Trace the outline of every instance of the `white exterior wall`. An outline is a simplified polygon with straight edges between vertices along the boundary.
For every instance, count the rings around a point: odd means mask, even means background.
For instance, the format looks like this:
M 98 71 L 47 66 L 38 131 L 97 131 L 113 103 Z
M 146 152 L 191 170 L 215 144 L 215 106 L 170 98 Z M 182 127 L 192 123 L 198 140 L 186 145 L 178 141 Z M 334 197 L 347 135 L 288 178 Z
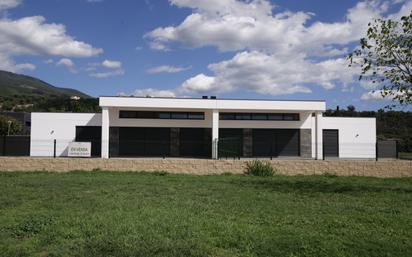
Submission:
M 376 157 L 376 118 L 357 118 L 335 117 L 322 117 L 322 129 L 335 129 L 339 130 L 339 158 L 358 159 L 367 159 Z
M 339 129 L 339 158 L 375 158 L 376 136 L 376 120 L 372 118 L 346 118 L 322 117 L 322 112 L 325 108 L 325 103 L 320 101 L 307 102 L 297 101 L 268 101 L 234 100 L 168 99 L 113 97 L 101 97 L 100 101 L 103 111 L 106 114 L 102 136 L 102 157 L 108 157 L 108 127 L 174 127 L 213 128 L 215 137 L 219 136 L 217 128 L 279 128 L 312 129 L 312 158 L 319 158 L 322 154 L 322 129 Z M 53 156 L 53 140 L 57 139 L 56 156 L 67 156 L 68 143 L 75 140 L 76 126 L 102 126 L 102 114 L 56 113 L 32 113 L 31 146 L 31 156 Z M 205 120 L 132 119 L 119 119 L 119 110 L 181 111 L 192 112 L 205 112 Z M 218 120 L 218 112 L 263 112 L 284 113 L 291 112 L 300 114 L 300 120 L 296 121 Z M 317 113 L 318 123 L 316 117 L 312 117 L 312 113 Z M 213 112 L 215 117 L 213 124 Z
M 30 156 L 53 156 L 54 144 L 54 139 L 56 139 L 56 156 L 67 156 L 68 147 L 68 143 L 75 140 L 76 126 L 101 126 L 101 114 L 79 113 L 32 113 L 31 134 L 31 139 Z

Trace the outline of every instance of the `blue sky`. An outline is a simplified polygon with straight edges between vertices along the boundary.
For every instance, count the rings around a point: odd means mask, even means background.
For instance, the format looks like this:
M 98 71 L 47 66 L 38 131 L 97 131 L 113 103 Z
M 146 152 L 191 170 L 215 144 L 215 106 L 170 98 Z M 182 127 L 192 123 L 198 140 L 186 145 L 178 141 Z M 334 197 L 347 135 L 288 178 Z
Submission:
M 254 1 L 219 0 L 202 1 L 194 0 L 42 0 L 0 0 L 0 69 L 32 75 L 57 86 L 76 88 L 92 96 L 125 94 L 163 96 L 188 96 L 215 95 L 224 98 L 319 99 L 326 99 L 329 108 L 354 104 L 358 109 L 371 110 L 380 108 L 388 104 L 376 94 L 369 93 L 373 88 L 365 83 L 359 84 L 357 80 L 359 69 L 348 69 L 344 56 L 354 48 L 364 33 L 368 21 L 375 17 L 389 17 L 396 18 L 412 10 L 412 0 L 364 1 L 284 0 L 270 1 L 266 0 Z

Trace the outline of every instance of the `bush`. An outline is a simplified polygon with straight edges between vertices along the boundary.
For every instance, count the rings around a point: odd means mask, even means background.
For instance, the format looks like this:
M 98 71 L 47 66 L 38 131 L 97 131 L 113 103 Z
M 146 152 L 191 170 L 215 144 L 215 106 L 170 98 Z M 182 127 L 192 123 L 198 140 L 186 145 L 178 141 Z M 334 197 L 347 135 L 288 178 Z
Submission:
M 246 167 L 244 172 L 246 175 L 259 176 L 264 177 L 273 176 L 276 172 L 274 168 L 272 167 L 271 163 L 266 161 L 254 160 L 255 161 L 250 161 L 246 163 Z
M 16 135 L 21 133 L 22 131 L 23 126 L 22 126 L 21 122 L 11 117 L 4 115 L 0 115 L 0 135 L 7 135 L 9 132 L 11 136 L 12 135 Z
M 153 171 L 152 174 L 156 176 L 164 176 L 168 175 L 168 172 L 166 171 L 161 170 L 157 171 Z

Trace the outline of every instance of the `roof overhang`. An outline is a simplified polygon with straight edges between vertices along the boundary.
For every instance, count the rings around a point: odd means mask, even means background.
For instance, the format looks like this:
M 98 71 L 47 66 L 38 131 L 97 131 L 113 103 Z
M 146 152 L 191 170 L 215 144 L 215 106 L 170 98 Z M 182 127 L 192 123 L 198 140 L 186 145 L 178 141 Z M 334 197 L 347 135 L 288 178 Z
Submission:
M 243 111 L 247 110 L 266 111 L 275 111 L 279 110 L 286 111 L 320 111 L 322 112 L 326 110 L 326 103 L 322 100 L 311 100 L 307 101 L 297 100 L 248 100 L 226 99 L 204 99 L 182 98 L 169 98 L 135 97 L 108 97 L 104 96 L 99 98 L 99 105 L 103 108 L 159 108 L 182 109 L 207 109 L 230 110 L 236 110 Z

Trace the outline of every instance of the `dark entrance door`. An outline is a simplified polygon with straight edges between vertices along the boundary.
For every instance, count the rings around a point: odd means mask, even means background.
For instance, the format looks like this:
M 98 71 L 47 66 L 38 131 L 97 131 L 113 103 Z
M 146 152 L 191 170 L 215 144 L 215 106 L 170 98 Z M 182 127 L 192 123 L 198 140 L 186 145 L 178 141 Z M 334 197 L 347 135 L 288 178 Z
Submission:
M 252 140 L 253 156 L 258 157 L 275 156 L 275 150 L 276 146 L 274 143 L 274 131 L 270 129 L 253 129 L 252 134 Z
M 200 128 L 180 128 L 180 156 L 185 157 L 209 157 L 211 154 L 210 129 Z
M 148 156 L 169 156 L 170 154 L 170 128 L 146 128 L 145 131 L 145 154 Z
M 339 153 L 338 130 L 334 130 L 326 129 L 328 130 L 323 130 L 323 156 L 326 157 L 339 157 Z
M 76 126 L 76 136 L 75 141 L 78 142 L 91 142 L 91 156 L 94 157 L 100 157 L 101 155 L 101 127 L 99 126 Z
M 260 157 L 267 157 L 274 156 L 272 157 L 285 156 L 291 156 L 295 157 L 300 156 L 300 144 L 299 129 L 253 129 L 252 135 L 253 145 L 253 156 Z
M 119 127 L 119 156 L 131 157 L 148 156 L 155 156 L 162 157 L 170 155 L 170 128 L 149 128 L 127 127 Z
M 218 146 L 219 153 L 219 157 L 239 157 L 243 155 L 243 129 L 220 129 L 219 132 L 219 148 Z
M 279 130 L 275 130 L 275 136 L 276 152 L 277 156 L 299 156 L 300 154 L 300 140 L 299 136 L 300 134 L 298 129 L 277 129 Z

